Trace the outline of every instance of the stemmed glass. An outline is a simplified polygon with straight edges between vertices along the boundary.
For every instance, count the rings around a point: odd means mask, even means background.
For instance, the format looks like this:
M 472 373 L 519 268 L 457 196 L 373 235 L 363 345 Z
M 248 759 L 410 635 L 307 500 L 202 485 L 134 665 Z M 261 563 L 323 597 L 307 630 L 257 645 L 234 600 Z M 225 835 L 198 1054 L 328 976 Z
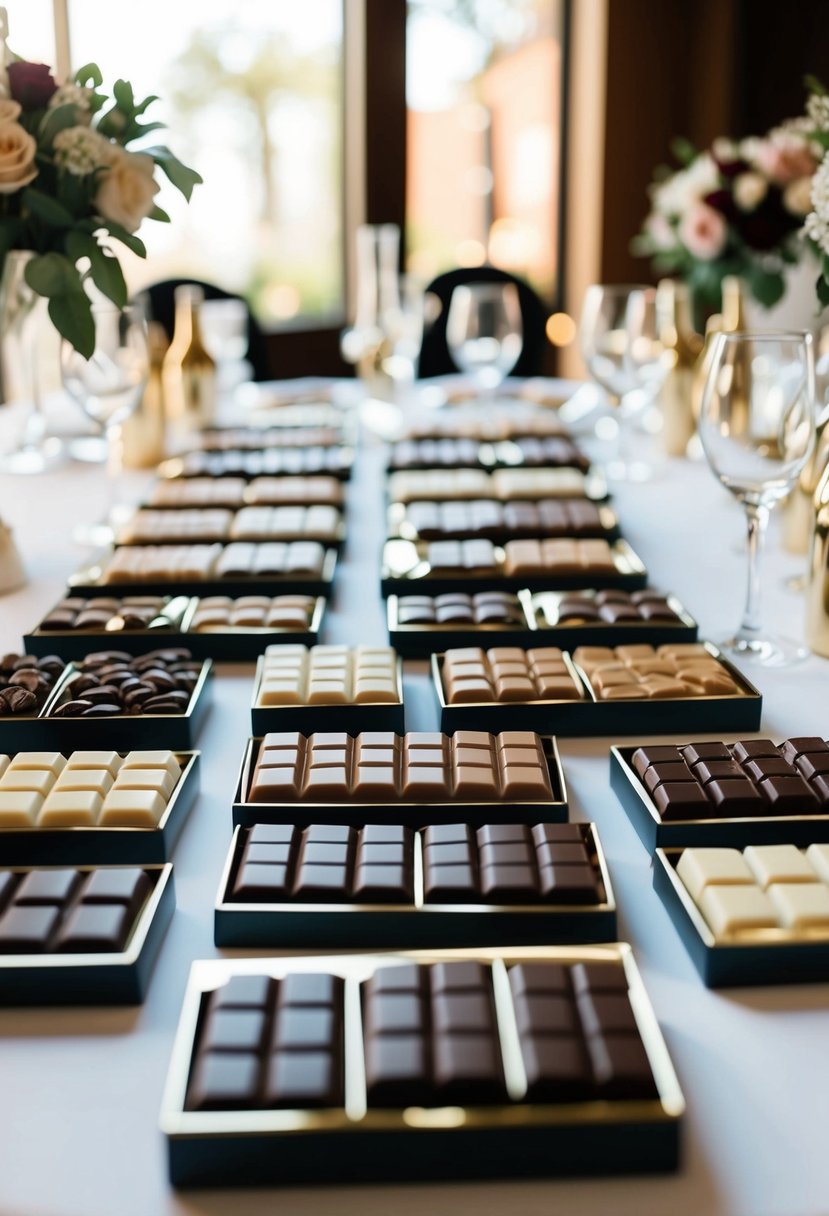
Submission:
M 586 291 L 579 327 L 581 353 L 590 375 L 609 395 L 611 402 L 619 411 L 618 454 L 607 465 L 608 476 L 616 480 L 643 481 L 651 476 L 650 464 L 630 453 L 629 427 L 631 423 L 653 400 L 670 368 L 670 354 L 660 342 L 655 289 L 642 285 L 593 285 Z
M 77 531 L 75 539 L 87 544 L 105 544 L 112 540 L 119 513 L 115 500 L 118 484 L 123 468 L 122 425 L 138 406 L 149 376 L 149 360 L 146 323 L 143 312 L 133 305 L 122 310 L 111 304 L 95 302 L 92 307 L 95 330 L 95 349 L 88 360 L 65 341 L 60 352 L 64 387 L 69 395 L 92 421 L 104 429 L 107 442 L 107 472 L 109 480 L 109 512 L 104 522 L 85 526 Z
M 804 659 L 809 651 L 795 641 L 770 635 L 762 628 L 760 560 L 770 509 L 792 490 L 813 449 L 815 441 L 815 371 L 812 335 L 805 333 L 756 333 L 738 332 L 717 334 L 701 402 L 699 433 L 704 452 L 712 471 L 745 508 L 748 527 L 748 583 L 745 609 L 739 631 L 721 645 L 741 658 L 772 666 L 786 665 Z
M 449 353 L 460 371 L 471 375 L 482 395 L 492 400 L 497 389 L 515 365 L 521 353 L 523 342 L 523 332 L 520 302 L 516 285 L 512 283 L 473 283 L 456 287 L 452 293 L 447 317 L 446 336 Z

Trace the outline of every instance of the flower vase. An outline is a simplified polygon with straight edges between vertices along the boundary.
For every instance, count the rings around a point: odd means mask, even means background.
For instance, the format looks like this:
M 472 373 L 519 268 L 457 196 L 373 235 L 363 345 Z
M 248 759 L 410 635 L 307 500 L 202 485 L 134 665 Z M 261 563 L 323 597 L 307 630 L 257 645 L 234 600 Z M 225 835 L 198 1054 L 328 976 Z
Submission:
M 64 446 L 58 438 L 49 435 L 43 407 L 43 362 L 41 356 L 41 340 L 49 324 L 46 300 L 31 289 L 24 279 L 25 266 L 34 255 L 28 251 L 11 251 L 6 256 L 0 281 L 0 367 L 3 401 L 6 405 L 19 402 L 26 413 L 15 447 L 0 454 L 0 473 L 31 474 L 43 472 L 63 462 L 65 458 Z
M 819 273 L 819 265 L 811 249 L 805 248 L 798 264 L 788 265 L 784 271 L 785 291 L 779 302 L 770 308 L 765 308 L 754 299 L 747 284 L 744 293 L 744 316 L 746 329 L 764 331 L 799 331 L 806 330 L 817 336 L 822 328 L 829 322 L 829 309 L 820 309 L 815 286 Z

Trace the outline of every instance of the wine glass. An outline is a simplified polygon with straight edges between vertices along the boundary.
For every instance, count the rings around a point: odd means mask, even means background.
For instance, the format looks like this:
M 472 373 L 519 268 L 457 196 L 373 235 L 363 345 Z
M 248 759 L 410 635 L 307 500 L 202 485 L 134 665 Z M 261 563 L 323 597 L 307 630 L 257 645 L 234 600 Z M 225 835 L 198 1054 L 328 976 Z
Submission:
M 704 452 L 712 471 L 745 508 L 748 528 L 748 583 L 745 610 L 738 632 L 721 645 L 737 656 L 771 666 L 786 665 L 804 659 L 809 651 L 797 642 L 768 635 L 762 626 L 760 569 L 764 537 L 770 510 L 792 490 L 813 450 L 815 439 L 815 371 L 812 335 L 808 333 L 758 333 L 738 332 L 717 334 L 701 402 L 699 433 Z
M 660 342 L 655 289 L 642 285 L 593 285 L 586 291 L 579 327 L 581 353 L 591 377 L 609 394 L 611 402 L 619 411 L 618 446 L 617 454 L 607 465 L 608 476 L 616 480 L 644 481 L 652 475 L 650 465 L 630 451 L 630 424 L 654 399 L 670 368 L 670 354 Z
M 450 299 L 446 328 L 447 345 L 452 359 L 460 371 L 471 375 L 482 396 L 493 399 L 496 390 L 515 365 L 521 353 L 523 342 L 522 318 L 518 291 L 515 283 L 473 283 L 455 288 Z
M 87 360 L 67 342 L 62 343 L 61 363 L 64 388 L 90 419 L 103 429 L 107 440 L 107 471 L 109 482 L 109 510 L 106 521 L 78 529 L 76 539 L 87 544 L 105 544 L 112 540 L 119 510 L 115 503 L 116 490 L 123 468 L 122 426 L 138 405 L 149 376 L 149 357 L 145 316 L 139 308 L 132 306 L 121 309 L 112 304 L 95 302 L 91 308 L 95 329 L 95 349 Z

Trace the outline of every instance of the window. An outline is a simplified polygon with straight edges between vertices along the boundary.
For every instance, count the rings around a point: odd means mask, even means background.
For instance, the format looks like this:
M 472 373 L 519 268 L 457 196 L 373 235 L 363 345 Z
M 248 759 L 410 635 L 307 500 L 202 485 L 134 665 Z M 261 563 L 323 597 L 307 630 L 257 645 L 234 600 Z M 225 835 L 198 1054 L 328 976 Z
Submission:
M 558 290 L 559 209 L 562 148 L 564 5 L 562 0 L 409 0 L 407 41 L 407 241 L 409 269 L 426 279 L 448 267 L 487 261 L 526 276 L 543 296 L 553 298 Z

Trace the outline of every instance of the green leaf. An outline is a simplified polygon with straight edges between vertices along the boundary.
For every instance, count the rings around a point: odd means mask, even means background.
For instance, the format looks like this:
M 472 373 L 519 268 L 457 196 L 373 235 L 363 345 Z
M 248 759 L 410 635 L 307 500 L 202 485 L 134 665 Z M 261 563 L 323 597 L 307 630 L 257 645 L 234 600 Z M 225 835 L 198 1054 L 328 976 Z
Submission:
M 153 208 L 149 214 L 148 218 L 161 222 L 170 223 L 170 215 L 158 206 L 154 204 Z
M 670 144 L 671 151 L 676 160 L 683 165 L 688 165 L 696 158 L 697 152 L 693 144 L 686 137 L 678 136 L 673 139 Z
M 71 260 L 55 251 L 34 257 L 28 262 L 24 270 L 25 281 L 37 294 L 49 298 L 56 297 L 81 286 L 79 276 Z
M 97 88 L 101 86 L 103 82 L 102 74 L 97 64 L 90 62 L 77 70 L 75 74 L 74 81 L 78 86 Z
M 824 307 L 829 305 L 829 281 L 822 275 L 816 280 L 816 290 L 819 302 Z
M 151 104 L 161 99 L 156 95 L 149 95 L 140 103 L 134 107 L 134 114 L 136 117 L 142 115 Z
M 804 85 L 810 92 L 821 96 L 825 95 L 827 90 L 821 81 L 815 76 L 807 73 L 804 77 Z
M 59 203 L 49 196 L 31 187 L 27 187 L 23 193 L 23 204 L 35 215 L 46 223 L 59 229 L 71 227 L 74 221 L 73 216 Z
M 40 126 L 39 135 L 40 144 L 51 144 L 58 132 L 78 124 L 77 107 L 73 103 L 68 103 L 47 111 Z
M 95 346 L 95 329 L 89 298 L 79 285 L 77 289 L 50 298 L 48 309 L 51 320 L 62 337 L 73 346 L 76 351 L 88 360 L 92 356 Z
M 168 148 L 161 146 L 155 146 L 144 150 L 145 154 L 150 155 L 166 175 L 172 184 L 180 191 L 187 201 L 190 200 L 194 186 L 202 183 L 203 179 L 197 172 L 181 163 Z
M 119 308 L 125 308 L 127 301 L 127 289 L 123 274 L 118 260 L 99 245 L 95 238 L 83 232 L 73 231 L 68 234 L 66 241 L 67 254 L 75 263 L 82 257 L 87 257 L 90 262 L 90 273 L 93 281 L 98 289 Z
M 166 124 L 159 121 L 152 121 L 154 122 L 144 123 L 132 122 L 128 124 L 128 140 L 134 140 L 146 135 L 155 130 L 165 129 Z
M 783 276 L 778 272 L 765 270 L 755 265 L 750 265 L 746 271 L 746 279 L 750 290 L 755 299 L 766 309 L 771 308 L 782 299 L 785 289 L 785 282 Z
M 116 102 L 120 109 L 131 114 L 134 108 L 135 103 L 133 89 L 130 83 L 122 79 L 118 79 L 113 86 L 113 94 Z
M 104 220 L 99 226 L 105 228 L 112 236 L 123 244 L 138 256 L 144 258 L 146 257 L 146 248 L 143 242 L 136 236 L 130 233 L 122 226 L 114 221 L 108 220 Z

